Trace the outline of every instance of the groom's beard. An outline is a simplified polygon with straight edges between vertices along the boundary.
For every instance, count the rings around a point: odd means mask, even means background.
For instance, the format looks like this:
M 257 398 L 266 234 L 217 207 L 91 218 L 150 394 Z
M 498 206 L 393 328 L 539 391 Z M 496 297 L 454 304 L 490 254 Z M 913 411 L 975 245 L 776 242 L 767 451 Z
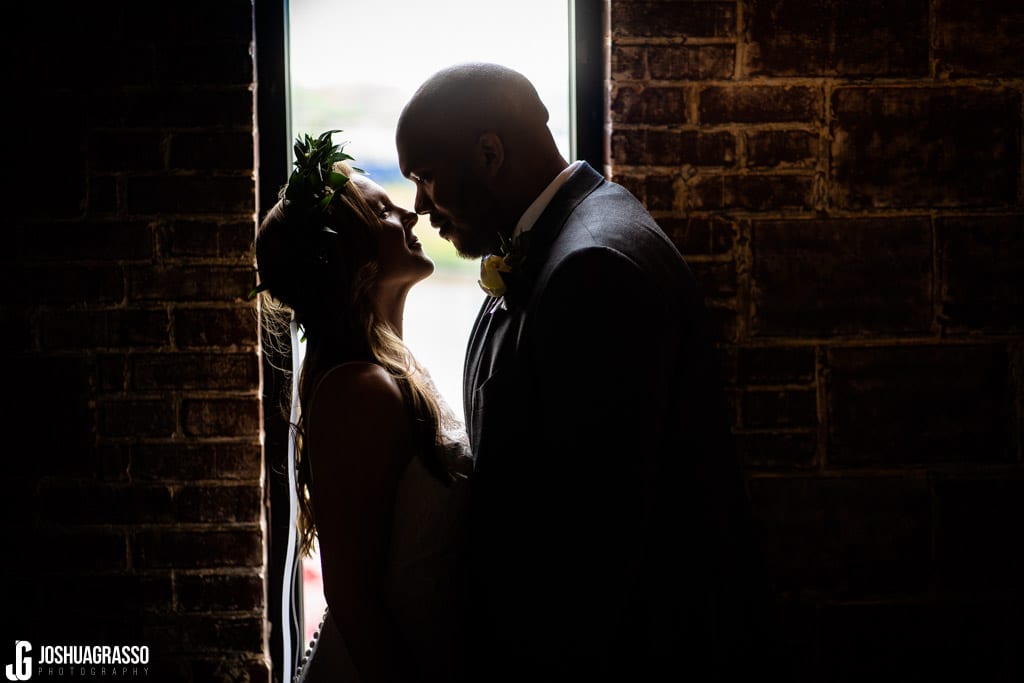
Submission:
M 463 258 L 472 260 L 481 258 L 490 254 L 499 253 L 500 242 L 496 231 L 461 227 L 449 224 L 440 230 L 441 236 L 454 246 L 458 255 Z

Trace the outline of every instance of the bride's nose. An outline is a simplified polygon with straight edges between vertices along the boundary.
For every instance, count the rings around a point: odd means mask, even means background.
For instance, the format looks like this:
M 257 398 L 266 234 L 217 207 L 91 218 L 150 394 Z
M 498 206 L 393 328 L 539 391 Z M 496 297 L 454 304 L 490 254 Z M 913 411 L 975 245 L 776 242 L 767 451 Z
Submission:
M 402 215 L 401 221 L 404 228 L 407 230 L 411 229 L 418 221 L 418 215 L 413 211 L 405 209 L 401 209 Z

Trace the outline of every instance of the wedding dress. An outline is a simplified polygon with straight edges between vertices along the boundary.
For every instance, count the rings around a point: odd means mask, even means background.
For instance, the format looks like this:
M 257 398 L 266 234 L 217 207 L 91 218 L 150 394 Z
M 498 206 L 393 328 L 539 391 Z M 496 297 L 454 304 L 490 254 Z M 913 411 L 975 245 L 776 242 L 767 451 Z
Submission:
M 398 485 L 383 597 L 422 681 L 449 681 L 455 679 L 465 640 L 458 609 L 460 592 L 464 589 L 462 552 L 465 539 L 466 479 L 458 479 L 447 488 L 432 475 L 419 457 L 413 457 L 405 468 Z M 319 683 L 324 680 L 342 683 L 359 683 L 360 677 L 328 608 L 295 676 L 294 683 Z M 463 423 L 457 419 L 434 389 L 445 418 L 440 426 L 440 446 L 446 458 L 469 462 L 470 451 Z

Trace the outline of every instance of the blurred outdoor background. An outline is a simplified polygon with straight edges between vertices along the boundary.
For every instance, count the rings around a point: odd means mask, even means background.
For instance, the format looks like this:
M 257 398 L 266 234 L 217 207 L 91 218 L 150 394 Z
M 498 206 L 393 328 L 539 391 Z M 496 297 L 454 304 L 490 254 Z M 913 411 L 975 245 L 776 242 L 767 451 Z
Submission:
M 384 187 L 397 205 L 412 209 L 415 187 L 400 174 L 393 136 L 399 112 L 421 82 L 443 66 L 466 61 L 498 62 L 521 72 L 533 82 L 550 113 L 550 127 L 566 159 L 570 160 L 569 0 L 520 0 L 514 4 L 461 0 L 354 2 L 343 0 L 289 0 L 289 47 L 292 127 L 290 139 L 305 133 L 315 136 L 329 129 L 342 129 L 332 137 L 336 143 L 346 142 L 345 151 L 355 157 L 354 163 Z M 462 259 L 446 241 L 440 239 L 424 215 L 414 230 L 437 267 L 433 275 L 413 289 L 407 302 L 404 326 L 405 342 L 433 378 L 444 399 L 462 416 L 461 378 L 464 352 L 470 329 L 484 296 L 478 285 L 479 262 Z M 325 608 L 318 554 L 303 560 L 305 643 L 309 643 Z

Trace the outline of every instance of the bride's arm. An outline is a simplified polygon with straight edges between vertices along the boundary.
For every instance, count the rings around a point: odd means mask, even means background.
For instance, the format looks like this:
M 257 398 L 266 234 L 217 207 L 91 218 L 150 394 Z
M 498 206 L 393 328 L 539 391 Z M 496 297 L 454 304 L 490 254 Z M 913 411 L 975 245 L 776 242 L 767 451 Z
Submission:
M 310 404 L 307 426 L 308 449 L 313 476 L 312 499 L 323 571 L 326 602 L 343 636 L 351 656 L 365 683 L 411 680 L 409 660 L 384 600 L 382 582 L 385 574 L 397 484 L 405 466 L 414 453 L 408 417 L 397 382 L 381 367 L 368 363 L 348 363 L 331 370 L 320 383 Z

